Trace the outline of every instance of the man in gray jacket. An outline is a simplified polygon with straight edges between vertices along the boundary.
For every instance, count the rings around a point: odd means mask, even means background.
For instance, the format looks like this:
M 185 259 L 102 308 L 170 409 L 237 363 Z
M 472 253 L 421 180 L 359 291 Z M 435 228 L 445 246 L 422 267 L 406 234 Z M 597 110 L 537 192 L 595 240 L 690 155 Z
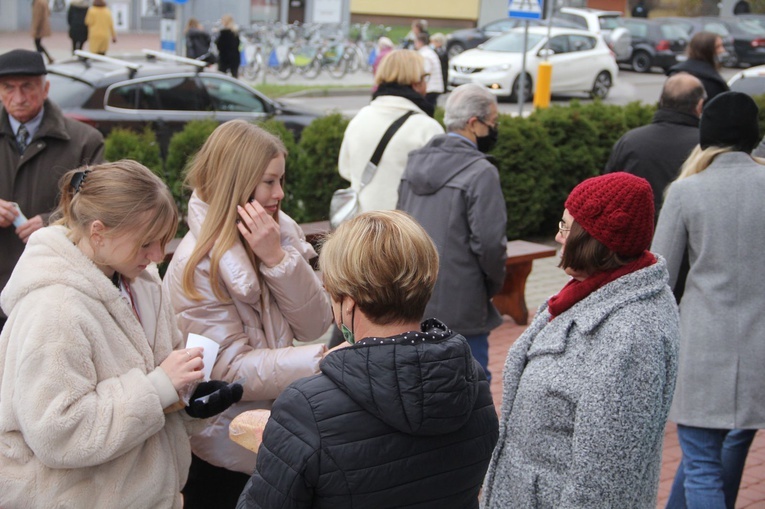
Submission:
M 506 207 L 497 170 L 486 154 L 497 140 L 497 102 L 495 96 L 479 85 L 466 84 L 455 89 L 447 100 L 444 120 L 448 134 L 434 136 L 425 147 L 411 152 L 400 184 L 397 208 L 407 212 L 420 222 L 436 244 L 440 260 L 440 270 L 433 294 L 424 316 L 438 318 L 467 338 L 473 354 L 492 380 L 488 367 L 488 334 L 503 321 L 490 299 L 504 286 L 506 247 Z

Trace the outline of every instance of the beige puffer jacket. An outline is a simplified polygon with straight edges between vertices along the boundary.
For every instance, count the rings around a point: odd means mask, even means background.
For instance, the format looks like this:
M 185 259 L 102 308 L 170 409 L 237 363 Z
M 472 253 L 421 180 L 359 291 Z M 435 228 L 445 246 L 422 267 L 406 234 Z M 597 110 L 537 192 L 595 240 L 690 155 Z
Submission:
M 323 344 L 295 347 L 292 340 L 313 341 L 326 332 L 332 321 L 330 301 L 319 278 L 307 261 L 317 255 L 296 222 L 280 210 L 281 244 L 287 255 L 276 267 L 253 267 L 242 244 L 237 244 L 224 255 L 220 263 L 220 286 L 231 301 L 223 303 L 214 296 L 209 279 L 210 257 L 204 258 L 196 268 L 196 285 L 204 299 L 195 301 L 185 295 L 181 284 L 184 270 L 209 206 L 193 194 L 189 204 L 189 231 L 179 246 L 165 276 L 164 284 L 170 295 L 179 326 L 184 336 L 193 332 L 217 341 L 221 346 L 211 379 L 231 381 L 245 377 L 243 400 L 215 418 L 204 431 L 192 437 L 192 450 L 197 456 L 214 465 L 249 474 L 254 470 L 256 455 L 228 439 L 228 425 L 235 416 L 244 411 L 259 408 L 269 408 L 277 396 L 293 381 L 319 372 L 319 363 L 325 348 Z

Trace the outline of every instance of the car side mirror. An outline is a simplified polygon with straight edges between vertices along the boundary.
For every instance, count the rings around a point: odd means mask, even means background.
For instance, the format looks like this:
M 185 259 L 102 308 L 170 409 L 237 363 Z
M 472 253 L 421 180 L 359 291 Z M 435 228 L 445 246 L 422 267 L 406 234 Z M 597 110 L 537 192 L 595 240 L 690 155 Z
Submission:
M 548 58 L 556 53 L 555 52 L 555 51 L 551 49 L 547 48 L 543 48 L 539 50 L 538 55 L 539 56 L 544 58 Z

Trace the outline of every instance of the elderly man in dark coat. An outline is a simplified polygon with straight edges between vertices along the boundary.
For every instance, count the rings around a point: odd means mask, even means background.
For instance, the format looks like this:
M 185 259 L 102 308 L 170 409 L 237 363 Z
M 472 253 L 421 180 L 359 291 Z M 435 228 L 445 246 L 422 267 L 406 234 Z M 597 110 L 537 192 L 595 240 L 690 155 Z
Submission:
M 24 50 L 12 50 L 0 56 L 0 180 L 0 291 L 4 288 L 29 236 L 38 229 L 48 224 L 49 215 L 58 203 L 58 179 L 67 171 L 84 164 L 100 163 L 103 159 L 104 143 L 103 136 L 94 128 L 64 116 L 60 109 L 47 98 L 50 85 L 45 76 L 47 72 L 40 53 Z M 0 330 L 5 323 L 6 315 L 0 311 Z
M 654 115 L 652 123 L 629 131 L 619 139 L 613 148 L 605 169 L 604 173 L 623 171 L 645 178 L 652 187 L 655 204 L 655 218 L 657 218 L 662 205 L 665 188 L 678 176 L 681 166 L 698 142 L 699 133 L 698 126 L 702 108 L 706 96 L 702 83 L 695 77 L 686 73 L 679 73 L 667 79 L 662 90 L 658 109 Z

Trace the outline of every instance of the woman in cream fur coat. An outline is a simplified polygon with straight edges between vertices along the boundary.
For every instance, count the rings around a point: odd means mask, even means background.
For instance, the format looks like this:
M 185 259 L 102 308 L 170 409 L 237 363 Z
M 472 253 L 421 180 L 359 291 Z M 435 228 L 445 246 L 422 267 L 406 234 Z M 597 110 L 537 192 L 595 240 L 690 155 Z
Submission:
M 193 421 L 179 403 L 179 391 L 202 377 L 201 349 L 177 350 L 181 341 L 167 297 L 163 298 L 159 276 L 152 262 L 162 261 L 164 245 L 173 237 L 177 224 L 177 211 L 167 187 L 147 169 L 134 161 L 121 161 L 63 175 L 58 222 L 33 234 L 0 298 L 3 309 L 9 317 L 0 339 L 0 508 L 181 508 L 181 492 L 191 459 L 189 439 Z

